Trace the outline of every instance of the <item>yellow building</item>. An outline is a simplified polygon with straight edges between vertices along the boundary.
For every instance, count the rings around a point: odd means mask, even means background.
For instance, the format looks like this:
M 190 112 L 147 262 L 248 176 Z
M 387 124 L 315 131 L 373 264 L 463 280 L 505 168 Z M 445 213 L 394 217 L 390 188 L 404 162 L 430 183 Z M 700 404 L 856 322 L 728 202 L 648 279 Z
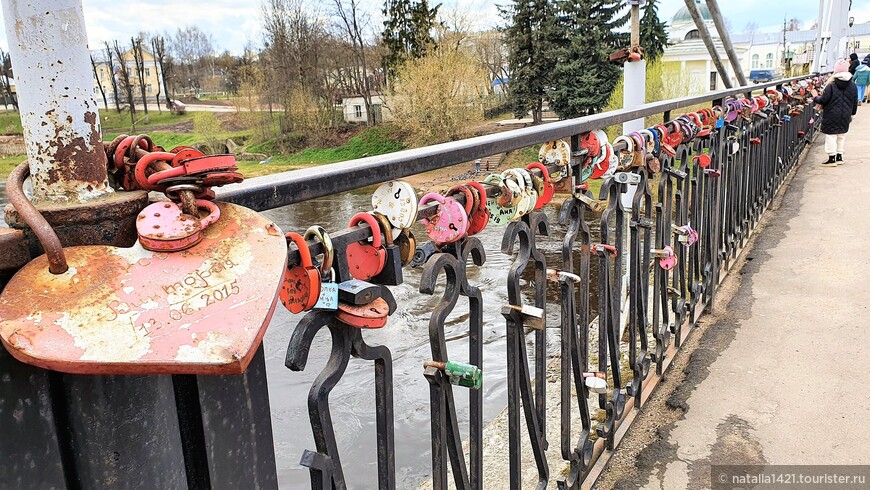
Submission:
M 106 49 L 89 51 L 96 65 L 96 74 L 94 82 L 94 91 L 97 101 L 101 99 L 98 82 L 105 92 L 106 98 L 110 106 L 114 106 L 115 97 L 113 91 L 112 77 L 114 76 L 119 91 L 118 100 L 122 106 L 126 104 L 126 96 L 118 73 L 122 68 L 126 71 L 133 85 L 134 101 L 138 107 L 142 102 L 142 95 L 133 50 L 129 49 L 123 53 L 123 68 L 113 53 L 111 61 L 108 60 Z M 145 93 L 149 105 L 153 103 L 159 103 L 158 97 L 165 101 L 165 96 L 163 88 L 160 67 L 153 55 L 143 48 L 142 52 L 143 56 Z

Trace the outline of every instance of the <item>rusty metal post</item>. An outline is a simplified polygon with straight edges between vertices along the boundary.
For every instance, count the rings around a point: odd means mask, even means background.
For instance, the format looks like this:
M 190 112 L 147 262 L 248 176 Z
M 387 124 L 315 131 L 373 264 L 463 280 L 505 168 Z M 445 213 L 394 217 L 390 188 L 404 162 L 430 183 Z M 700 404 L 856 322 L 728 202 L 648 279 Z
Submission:
M 33 202 L 79 203 L 93 200 L 113 190 L 108 184 L 105 153 L 103 147 L 97 103 L 94 94 L 84 18 L 81 0 L 3 0 L 2 6 L 11 59 L 13 63 L 26 148 L 34 189 Z

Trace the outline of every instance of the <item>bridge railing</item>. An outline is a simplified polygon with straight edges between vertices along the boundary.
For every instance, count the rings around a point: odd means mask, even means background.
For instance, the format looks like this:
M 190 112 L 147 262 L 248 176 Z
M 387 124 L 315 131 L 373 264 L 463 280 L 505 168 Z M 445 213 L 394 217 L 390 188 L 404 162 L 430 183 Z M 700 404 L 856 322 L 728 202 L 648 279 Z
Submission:
M 256 178 L 217 190 L 217 199 L 262 211 L 347 191 L 560 139 L 569 142 L 572 153 L 567 167 L 548 163 L 550 171 L 572 174 L 560 205 L 559 224 L 567 231 L 560 237 L 545 213 L 536 210 L 506 225 L 500 250 L 488 250 L 473 236 L 426 254 L 419 294 L 443 293 L 428 322 L 431 354 L 419 372 L 429 387 L 433 487 L 485 488 L 484 467 L 505 465 L 512 489 L 522 487 L 523 471 L 540 485 L 556 482 L 559 488 L 574 488 L 594 480 L 716 292 L 764 212 L 792 170 L 816 129 L 813 112 L 797 95 L 806 76 L 650 104 L 635 109 L 615 111 L 373 157 Z M 0 481 L 19 488 L 97 487 L 137 483 L 160 488 L 272 488 L 277 479 L 262 345 L 244 375 L 83 376 L 55 373 L 23 365 L 4 352 L 0 357 L 2 455 Z M 306 402 L 315 444 L 301 455 L 301 464 L 309 468 L 312 488 L 346 488 L 355 477 L 343 467 L 329 409 L 343 402 L 329 397 L 352 357 L 373 362 L 377 440 L 371 456 L 377 463 L 379 488 L 396 489 L 396 446 L 391 345 L 370 345 L 363 330 L 345 324 L 329 311 L 313 311 L 301 316 L 287 348 L 286 366 L 292 371 L 304 371 L 315 335 L 325 328 L 332 334 L 329 360 L 312 385 Z M 598 196 L 580 182 L 589 157 L 583 149 L 587 133 L 629 120 L 659 116 L 667 123 L 678 110 L 700 105 L 729 107 L 729 100 L 750 100 L 753 91 L 787 87 L 794 96 L 763 108 L 749 103 L 738 118 L 704 128 L 685 122 L 670 125 L 694 134 L 669 151 L 654 151 L 658 164 L 634 166 L 603 180 Z M 501 356 L 507 358 L 507 461 L 484 460 L 483 390 L 469 389 L 468 437 L 462 435 L 454 385 L 440 363 L 458 361 L 486 371 L 482 334 L 484 310 L 501 312 L 507 340 Z M 506 254 L 513 262 L 507 273 L 507 304 L 486 304 L 481 293 L 491 285 L 475 283 L 468 271 L 484 267 L 492 254 Z M 469 358 L 456 360 L 447 356 L 444 322 L 459 301 L 468 302 Z M 348 246 L 378 233 L 365 224 L 332 232 L 338 282 L 352 278 L 344 255 Z M 559 441 L 548 437 L 547 376 L 549 363 L 559 361 Z M 558 298 L 559 354 L 555 361 L 547 356 L 547 290 Z M 543 242 L 558 244 L 562 260 L 549 263 L 541 252 Z M 534 466 L 523 466 L 523 439 L 528 439 Z M 421 206 L 418 219 L 434 216 L 438 204 Z M 558 444 L 560 458 L 554 462 L 546 448 Z M 288 263 L 299 263 L 299 251 L 291 246 Z M 323 253 L 320 242 L 308 242 L 311 254 Z M 498 196 L 500 188 L 487 186 L 489 195 Z M 695 242 L 686 226 L 698 234 Z
M 813 110 L 795 96 L 809 76 L 662 102 L 432 146 L 253 179 L 218 192 L 219 199 L 263 210 L 333 194 L 559 139 L 571 141 L 575 174 L 580 171 L 585 157 L 578 151 L 582 134 L 629 120 L 660 115 L 669 122 L 674 111 L 696 105 L 726 106 L 729 99 L 746 97 L 758 89 L 794 87 L 795 97 L 716 127 L 676 146 L 674 156 L 656 152 L 662 168 L 658 173 L 636 167 L 637 187 L 606 178 L 598 197 L 578 189 L 561 204 L 560 222 L 568 228 L 566 236 L 552 236 L 545 214 L 536 211 L 507 226 L 501 250 L 484 250 L 474 237 L 442 249 L 426 262 L 420 292 L 430 295 L 436 283 L 444 282 L 446 291 L 429 324 L 433 361 L 447 361 L 443 322 L 458 300 L 469 302 L 470 363 L 482 369 L 481 311 L 506 306 L 482 304 L 480 286 L 469 282 L 465 272 L 472 267 L 485 267 L 486 254 L 506 253 L 515 257 L 508 278 L 509 302 L 518 307 L 525 288 L 537 307 L 547 309 L 546 288 L 558 288 L 561 305 L 560 441 L 546 440 L 546 328 L 532 328 L 533 361 L 530 368 L 525 339 L 530 317 L 512 308 L 503 309 L 507 339 L 509 462 L 483 461 L 482 392 L 471 391 L 468 447 L 463 449 L 452 385 L 436 368 L 421 372 L 431 384 L 432 481 L 435 488 L 447 488 L 449 466 L 456 488 L 484 488 L 483 465 L 507 464 L 512 489 L 522 485 L 522 470 L 536 472 L 539 485 L 556 479 L 560 488 L 575 488 L 584 478 L 593 480 L 624 433 L 619 427 L 630 423 L 704 310 L 712 303 L 721 279 L 731 267 L 763 213 L 797 161 L 814 130 Z M 316 445 L 303 456 L 302 464 L 310 468 L 313 488 L 343 487 L 354 477 L 343 471 L 329 414 L 329 396 L 351 356 L 374 361 L 377 391 L 377 453 L 380 488 L 396 487 L 390 346 L 369 347 L 362 331 L 338 322 L 330 313 L 311 312 L 299 322 L 288 349 L 287 366 L 292 370 L 303 370 L 312 338 L 319 329 L 328 328 L 333 337 L 330 361 L 310 390 L 308 404 Z M 363 225 L 331 235 L 337 251 L 371 235 L 371 230 Z M 536 246 L 546 239 L 562 244 L 562 263 L 546 263 Z M 596 373 L 607 378 L 607 388 L 594 400 L 584 379 Z M 535 468 L 522 468 L 521 437 L 530 437 Z M 590 302 L 590 265 L 598 261 L 597 305 Z M 656 255 L 668 247 L 675 252 L 676 267 L 662 268 Z M 546 461 L 546 449 L 551 442 L 560 444 L 562 461 Z M 689 223 L 700 238 L 690 246 L 679 230 Z M 547 272 L 555 269 L 572 272 L 548 283 Z M 529 286 L 519 281 L 525 268 L 535 271 Z M 589 416 L 598 408 L 606 414 L 600 425 Z M 421 219 L 435 213 L 437 205 L 421 208 Z M 572 428 L 572 410 L 580 412 L 581 426 Z M 708 154 L 710 165 L 699 166 L 695 156 Z M 559 477 L 554 470 L 560 465 L 571 469 Z M 311 253 L 321 253 L 320 243 L 310 243 Z M 596 198 L 604 209 L 600 214 L 594 211 Z M 620 371 L 622 361 L 627 360 L 628 373 Z M 340 280 L 349 278 L 346 271 L 339 270 Z M 623 198 L 632 191 L 630 206 Z M 299 260 L 294 250 L 288 260 Z M 597 228 L 599 242 L 592 243 Z

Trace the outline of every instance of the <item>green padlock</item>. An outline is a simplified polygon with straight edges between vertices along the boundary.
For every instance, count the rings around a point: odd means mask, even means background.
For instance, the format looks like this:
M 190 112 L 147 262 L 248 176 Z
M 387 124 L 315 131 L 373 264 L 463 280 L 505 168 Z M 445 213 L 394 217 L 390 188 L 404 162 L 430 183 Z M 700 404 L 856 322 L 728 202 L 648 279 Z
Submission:
M 444 372 L 447 376 L 451 384 L 477 390 L 481 388 L 482 384 L 482 370 L 474 365 L 452 361 L 442 362 L 428 361 L 424 363 L 424 367 L 434 367 Z

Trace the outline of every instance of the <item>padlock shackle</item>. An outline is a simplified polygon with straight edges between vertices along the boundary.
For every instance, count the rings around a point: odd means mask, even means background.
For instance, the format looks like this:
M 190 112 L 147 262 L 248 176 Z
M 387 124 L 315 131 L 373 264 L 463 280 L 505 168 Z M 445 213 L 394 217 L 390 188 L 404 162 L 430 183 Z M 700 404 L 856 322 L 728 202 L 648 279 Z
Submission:
M 477 190 L 481 204 L 481 206 L 485 206 L 487 198 L 487 193 L 484 187 L 481 183 L 475 181 L 471 181 L 465 184 Z
M 175 158 L 175 154 L 167 152 L 152 152 L 139 159 L 135 166 L 135 178 L 140 187 L 149 191 L 160 191 L 159 187 L 149 182 L 146 173 L 147 168 L 153 163 L 159 161 L 171 162 Z
M 325 229 L 318 225 L 313 225 L 306 230 L 303 237 L 306 241 L 310 238 L 314 238 L 321 242 L 324 250 L 324 259 L 321 265 L 321 275 L 324 276 L 332 271 L 332 267 L 334 260 L 334 247 L 331 239 Z
M 380 213 L 376 212 L 371 212 L 378 224 L 378 228 L 383 235 L 386 245 L 393 245 L 392 225 L 389 220 L 386 216 Z
M 209 213 L 206 217 L 201 219 L 200 222 L 201 229 L 204 230 L 209 226 L 217 221 L 220 217 L 220 210 L 214 202 L 203 199 L 196 199 L 196 204 L 198 209 L 206 209 Z
M 474 197 L 470 189 L 464 185 L 458 184 L 448 189 L 446 193 L 445 192 L 445 197 L 450 197 L 459 194 L 463 194 L 465 197 L 464 207 L 467 215 L 469 215 L 473 212 L 474 208 Z
M 300 259 L 300 265 L 305 268 L 312 268 L 313 266 L 312 258 L 307 244 L 304 237 L 294 232 L 285 232 L 285 238 L 288 244 L 292 242 L 296 245 L 299 251 Z
M 539 162 L 533 162 L 526 165 L 526 170 L 539 170 L 546 185 L 551 183 L 551 178 L 548 170 L 545 165 Z
M 374 216 L 368 213 L 362 212 L 356 214 L 351 218 L 348 226 L 352 227 L 356 226 L 362 222 L 368 224 L 372 232 L 372 246 L 378 249 L 382 247 L 382 242 L 380 234 L 380 228 Z

